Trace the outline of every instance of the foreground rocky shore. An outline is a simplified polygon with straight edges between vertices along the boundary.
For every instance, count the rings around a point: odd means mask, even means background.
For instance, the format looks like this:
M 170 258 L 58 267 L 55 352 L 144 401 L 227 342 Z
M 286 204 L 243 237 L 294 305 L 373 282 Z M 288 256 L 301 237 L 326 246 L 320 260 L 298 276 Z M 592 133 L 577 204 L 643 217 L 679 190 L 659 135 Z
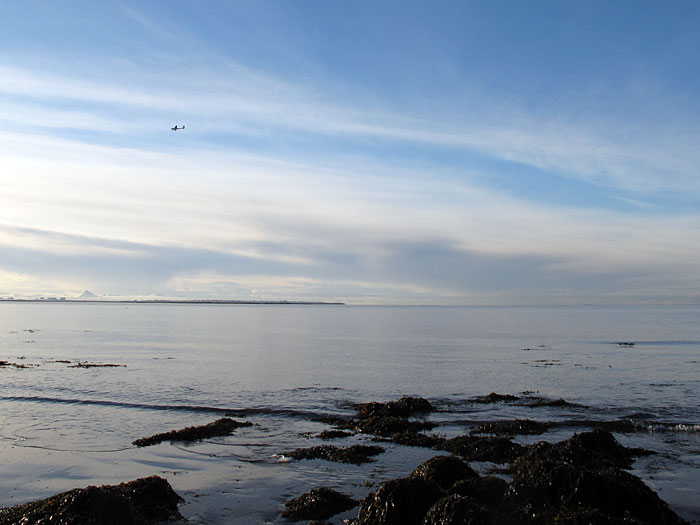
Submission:
M 517 434 L 542 435 L 549 427 L 549 423 L 524 420 L 488 423 L 467 434 L 449 439 L 429 432 L 436 426 L 427 417 L 433 410 L 432 404 L 421 398 L 406 397 L 387 403 L 356 404 L 354 417 L 323 420 L 331 427 L 317 437 L 330 440 L 358 433 L 370 436 L 375 443 L 340 447 L 325 445 L 280 452 L 284 456 L 300 461 L 311 459 L 358 464 L 372 461 L 384 452 L 382 441 L 434 449 L 436 456 L 416 466 L 409 476 L 384 482 L 360 501 L 327 487 L 317 487 L 286 502 L 280 516 L 289 521 L 304 521 L 320 525 L 339 513 L 358 509 L 351 523 L 359 525 L 569 524 L 685 524 L 645 483 L 627 471 L 636 457 L 654 452 L 623 447 L 605 427 L 581 432 L 557 443 L 540 442 L 529 446 L 520 445 L 511 439 Z M 0 525 L 20 523 L 99 524 L 184 522 L 177 508 L 181 499 L 164 479 L 153 476 L 118 485 L 77 489 L 40 501 L 0 510 Z M 148 446 L 164 441 L 190 441 L 233 433 L 237 428 L 251 423 L 235 421 L 227 417 L 204 426 L 168 432 L 136 440 L 135 446 Z M 469 463 L 487 461 L 499 466 L 482 476 Z M 508 396 L 490 394 L 474 401 L 483 403 L 509 401 Z

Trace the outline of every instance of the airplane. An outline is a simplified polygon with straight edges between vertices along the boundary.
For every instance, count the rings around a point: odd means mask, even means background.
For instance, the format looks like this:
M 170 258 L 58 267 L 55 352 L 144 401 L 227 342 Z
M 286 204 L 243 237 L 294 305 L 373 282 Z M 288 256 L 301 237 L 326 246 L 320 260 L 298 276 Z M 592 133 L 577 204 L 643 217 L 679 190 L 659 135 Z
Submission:
M 183 127 L 178 127 L 178 125 L 176 125 L 170 129 L 173 131 L 177 131 L 178 130 L 185 129 L 185 125 L 181 126 Z

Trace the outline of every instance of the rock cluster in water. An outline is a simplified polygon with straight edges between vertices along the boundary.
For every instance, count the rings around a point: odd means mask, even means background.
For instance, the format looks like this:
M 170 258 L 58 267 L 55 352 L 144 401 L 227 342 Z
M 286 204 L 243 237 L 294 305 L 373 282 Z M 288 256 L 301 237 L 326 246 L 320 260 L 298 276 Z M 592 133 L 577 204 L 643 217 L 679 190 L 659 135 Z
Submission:
M 308 520 L 320 525 L 332 516 L 360 505 L 352 525 L 595 525 L 604 524 L 623 525 L 646 524 L 673 525 L 685 523 L 650 489 L 638 478 L 623 469 L 630 468 L 635 457 L 650 453 L 646 450 L 623 447 L 607 430 L 601 428 L 577 434 L 566 440 L 554 444 L 543 441 L 526 447 L 509 439 L 518 434 L 533 435 L 545 432 L 552 425 L 526 419 L 482 424 L 469 434 L 449 439 L 420 432 L 436 425 L 420 418 L 433 411 L 431 404 L 422 398 L 404 397 L 395 402 L 355 404 L 356 417 L 328 420 L 336 429 L 319 434 L 319 438 L 347 437 L 350 431 L 371 434 L 375 440 L 430 448 L 442 453 L 417 466 L 409 476 L 384 482 L 360 502 L 327 487 L 316 488 L 286 503 L 282 516 L 291 521 Z M 20 523 L 95 524 L 150 524 L 183 519 L 176 508 L 181 499 L 164 479 L 154 476 L 116 485 L 77 489 L 43 500 L 0 510 L 0 525 Z M 284 453 L 296 459 L 315 459 L 360 464 L 383 452 L 383 448 L 376 445 L 356 445 L 345 447 L 323 445 Z M 237 428 L 253 424 L 223 418 L 206 425 L 164 433 L 133 441 L 138 447 L 166 441 L 191 441 L 230 434 Z M 487 461 L 503 465 L 499 472 L 509 478 L 477 474 L 468 461 Z M 473 402 L 519 402 L 519 397 L 492 393 Z M 537 406 L 571 406 L 565 400 Z
M 379 440 L 430 448 L 451 453 L 435 457 L 421 464 L 407 477 L 386 481 L 362 501 L 353 525 L 484 525 L 511 524 L 517 525 L 680 524 L 685 523 L 650 489 L 639 479 L 622 469 L 630 468 L 634 457 L 650 453 L 646 450 L 623 447 L 608 431 L 601 429 L 575 434 L 571 438 L 555 444 L 544 442 L 525 447 L 508 439 L 517 434 L 534 435 L 546 432 L 551 424 L 527 420 L 488 423 L 476 428 L 469 434 L 450 439 L 421 433 L 421 429 L 432 428 L 428 422 L 411 420 L 413 416 L 426 414 L 434 410 L 428 401 L 418 398 L 403 398 L 398 401 L 386 403 L 366 403 L 355 406 L 356 418 L 330 420 L 336 427 L 374 434 Z M 481 476 L 469 466 L 468 461 L 486 461 L 507 465 L 503 470 L 513 481 L 494 476 Z M 476 399 L 475 403 L 522 402 L 520 397 L 493 393 Z M 525 402 L 531 406 L 574 406 L 564 400 L 548 401 L 529 397 Z
M 684 523 L 661 499 L 638 478 L 621 469 L 630 466 L 632 457 L 640 451 L 622 447 L 608 431 L 596 430 L 579 434 L 557 444 L 543 442 L 527 447 L 511 464 L 509 470 L 514 479 L 509 483 L 501 478 L 479 475 L 462 460 L 454 456 L 439 456 L 421 464 L 409 477 L 387 481 L 363 500 L 354 525 L 483 525 L 510 524 L 537 525 L 560 524 L 576 525 L 593 524 L 680 524 Z

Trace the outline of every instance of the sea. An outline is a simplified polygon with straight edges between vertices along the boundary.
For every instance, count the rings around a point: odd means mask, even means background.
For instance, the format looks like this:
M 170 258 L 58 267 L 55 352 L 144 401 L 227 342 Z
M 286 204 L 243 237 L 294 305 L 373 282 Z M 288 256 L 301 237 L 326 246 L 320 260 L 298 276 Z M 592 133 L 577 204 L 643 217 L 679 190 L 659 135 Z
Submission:
M 385 452 L 366 465 L 347 465 L 318 460 L 293 461 L 285 451 L 327 443 L 317 435 L 330 427 L 318 418 L 352 415 L 354 403 L 393 400 L 405 395 L 426 397 L 438 410 L 429 418 L 440 425 L 433 432 L 449 437 L 467 433 L 484 422 L 523 419 L 561 423 L 543 435 L 516 437 L 517 442 L 558 441 L 607 421 L 627 421 L 628 425 L 613 434 L 623 445 L 642 447 L 656 452 L 638 459 L 631 469 L 685 520 L 700 524 L 700 306 L 550 306 L 488 307 L 14 302 L 0 302 L 0 385 L 0 506 L 11 506 L 87 485 L 113 484 L 155 474 L 164 477 L 184 499 L 179 511 L 193 524 L 285 524 L 283 503 L 315 487 L 328 486 L 360 499 L 386 480 L 407 475 L 421 462 L 442 452 L 382 442 Z M 131 444 L 138 438 L 213 421 L 225 415 L 254 424 L 226 436 L 190 443 L 165 442 L 148 448 Z M 533 406 L 520 402 L 475 403 L 475 399 L 493 392 L 525 399 L 566 400 L 563 406 Z M 358 434 L 329 443 L 338 446 L 372 442 L 372 436 Z M 337 525 L 357 514 L 357 508 L 332 518 Z M 484 472 L 500 472 L 495 464 L 472 465 Z

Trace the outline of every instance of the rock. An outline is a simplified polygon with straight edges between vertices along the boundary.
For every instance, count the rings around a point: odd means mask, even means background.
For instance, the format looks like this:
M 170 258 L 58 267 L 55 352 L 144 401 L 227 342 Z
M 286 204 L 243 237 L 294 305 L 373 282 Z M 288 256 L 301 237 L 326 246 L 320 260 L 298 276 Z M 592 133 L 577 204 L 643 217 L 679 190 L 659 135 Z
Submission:
M 541 434 L 547 431 L 552 424 L 539 422 L 527 419 L 517 419 L 512 421 L 494 422 L 483 424 L 471 431 L 471 434 L 485 434 L 506 435 L 510 436 L 517 435 L 532 435 Z
M 490 437 L 466 436 L 457 437 L 447 440 L 444 444 L 444 449 L 457 455 L 461 456 L 470 461 L 488 461 L 496 463 L 509 463 L 523 453 L 524 449 L 521 445 L 515 443 L 504 437 Z
M 621 445 L 610 432 L 600 429 L 595 429 L 592 431 L 575 434 L 569 439 L 549 446 L 541 443 L 529 447 L 527 453 L 539 458 L 550 456 L 548 460 L 577 464 L 612 465 L 622 468 L 629 468 L 635 456 L 649 454 L 645 449 L 628 448 Z
M 352 436 L 353 433 L 340 430 L 325 430 L 317 435 L 316 437 L 325 440 L 342 438 Z
M 361 432 L 387 437 L 400 433 L 414 433 L 434 428 L 436 424 L 425 421 L 411 421 L 404 417 L 375 415 L 361 419 L 354 424 L 352 428 Z
M 132 443 L 137 446 L 142 447 L 157 444 L 163 441 L 195 441 L 213 437 L 230 435 L 236 429 L 242 427 L 253 426 L 251 422 L 241 422 L 226 418 L 221 418 L 206 425 L 188 427 L 184 429 L 171 431 L 154 435 L 149 437 L 137 439 Z
M 469 497 L 477 501 L 480 505 L 491 508 L 499 506 L 502 502 L 508 488 L 508 483 L 503 479 L 493 476 L 476 476 L 463 479 L 454 484 L 450 489 L 450 493 Z
M 426 414 L 434 411 L 434 409 L 430 402 L 420 397 L 413 397 L 405 396 L 396 401 L 390 401 L 387 405 L 390 412 L 394 415 L 405 417 L 413 416 L 417 414 Z
M 183 519 L 176 507 L 182 500 L 173 490 L 165 479 L 154 476 L 112 486 L 104 485 L 100 487 L 91 486 L 62 493 L 50 498 L 0 510 L 0 525 L 7 525 L 21 523 L 54 523 L 62 525 L 118 525 L 127 524 L 144 525 L 176 519 Z
M 308 520 L 323 520 L 341 512 L 348 510 L 356 506 L 358 502 L 350 497 L 327 487 L 320 487 L 303 494 L 298 498 L 285 502 L 286 509 L 281 516 L 293 521 Z
M 328 445 L 315 446 L 317 447 L 302 448 L 289 452 L 284 452 L 283 455 L 291 457 L 298 460 L 305 459 L 322 459 L 335 462 L 343 463 L 360 464 L 372 461 L 370 458 L 384 452 L 384 448 L 379 446 L 367 445 L 356 445 L 341 448 Z
M 354 525 L 421 525 L 424 517 L 432 505 L 442 497 L 442 492 L 437 484 L 421 477 L 411 477 L 390 480 L 381 484 L 377 490 L 369 494 L 363 501 Z
M 602 430 L 594 431 L 575 435 L 569 439 L 553 445 L 543 442 L 531 446 L 513 465 L 513 481 L 507 490 L 507 498 L 530 513 L 543 516 L 544 523 L 554 523 L 555 518 L 571 524 L 586 523 L 614 523 L 623 519 L 628 523 L 671 524 L 684 523 L 661 499 L 638 478 L 620 469 L 629 466 L 633 452 L 619 444 L 610 433 Z
M 422 525 L 493 525 L 498 522 L 493 521 L 490 513 L 484 509 L 476 502 L 470 498 L 454 494 L 438 500 L 428 511 Z
M 428 435 L 420 433 L 404 431 L 404 432 L 394 434 L 387 440 L 401 445 L 408 446 L 422 447 L 426 448 L 443 449 L 446 442 L 445 438 L 434 435 Z
M 535 408 L 536 407 L 553 407 L 568 408 L 566 407 L 575 408 L 585 408 L 584 405 L 569 402 L 563 399 L 551 400 L 539 397 L 529 397 L 525 405 Z
M 493 392 L 485 396 L 481 396 L 476 398 L 471 401 L 475 403 L 485 404 L 499 402 L 516 401 L 520 398 L 518 396 L 506 394 L 498 394 Z
M 478 477 L 478 474 L 465 462 L 454 456 L 437 456 L 420 464 L 410 475 L 410 477 L 420 477 L 434 482 L 443 489 L 447 490 L 458 481 L 469 478 Z
M 432 412 L 434 409 L 428 400 L 418 397 L 413 397 L 405 396 L 396 401 L 391 401 L 385 404 L 383 403 L 373 402 L 355 405 L 354 407 L 357 412 L 357 419 L 365 419 L 377 417 L 395 417 L 406 418 L 418 414 L 426 414 Z

